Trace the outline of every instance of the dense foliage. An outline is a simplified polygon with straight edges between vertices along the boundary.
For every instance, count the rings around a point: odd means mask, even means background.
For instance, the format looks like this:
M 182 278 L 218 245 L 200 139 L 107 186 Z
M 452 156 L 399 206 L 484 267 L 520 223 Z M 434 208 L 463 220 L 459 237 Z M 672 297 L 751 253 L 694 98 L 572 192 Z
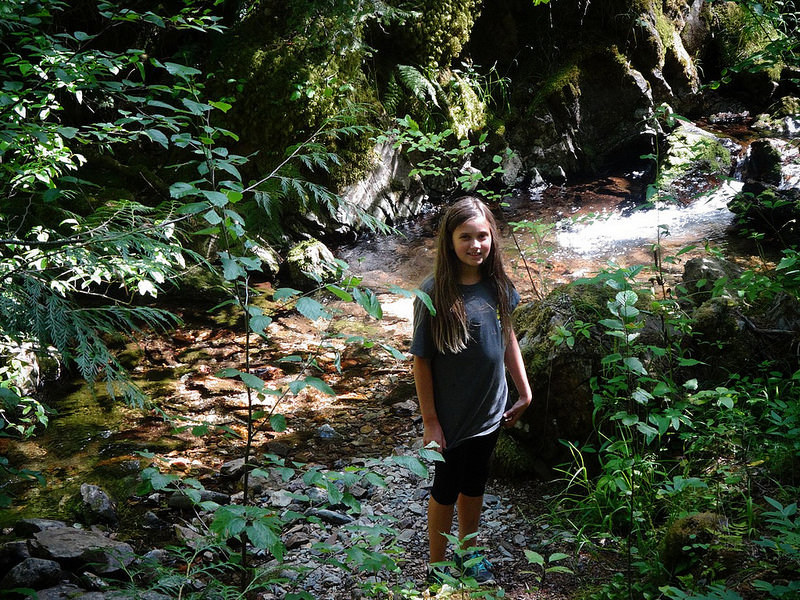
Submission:
M 251 302 L 250 277 L 262 267 L 252 251 L 259 241 L 282 243 L 289 215 L 335 211 L 341 201 L 321 184 L 338 165 L 341 139 L 371 140 L 377 98 L 396 120 L 379 139 L 407 152 L 424 182 L 445 179 L 444 194 L 479 188 L 486 196 L 500 200 L 505 152 L 489 152 L 486 133 L 473 135 L 487 123 L 490 104 L 502 109 L 508 82 L 490 69 L 480 73 L 468 63 L 452 68 L 480 11 L 477 1 L 423 2 L 391 8 L 379 2 L 232 3 L 188 0 L 160 7 L 158 13 L 107 1 L 0 0 L 0 437 L 29 437 L 48 422 L 48 409 L 37 399 L 38 370 L 55 363 L 136 403 L 145 401 L 107 345 L 114 337 L 174 325 L 178 319 L 158 306 L 157 297 L 191 268 L 215 275 L 225 302 L 240 313 L 248 336 L 264 336 L 271 316 Z M 746 588 L 773 598 L 797 598 L 800 530 L 796 504 L 800 450 L 800 374 L 765 363 L 756 373 L 730 373 L 727 381 L 711 384 L 681 375 L 694 361 L 673 334 L 694 335 L 682 307 L 663 290 L 654 296 L 637 287 L 637 269 L 604 273 L 591 284 L 613 288 L 614 296 L 594 322 L 563 329 L 559 341 L 569 345 L 590 334 L 608 339 L 611 349 L 593 382 L 597 432 L 591 443 L 569 445 L 576 462 L 563 467 L 566 485 L 551 501 L 551 520 L 560 535 L 553 552 L 526 552 L 542 587 L 556 573 L 569 571 L 569 553 L 582 546 L 600 554 L 600 539 L 609 539 L 626 561 L 626 571 L 592 594 L 608 598 L 736 599 L 742 596 L 722 583 L 734 568 L 751 569 Z M 282 580 L 279 571 L 250 569 L 250 550 L 260 547 L 280 562 L 286 552 L 280 536 L 294 517 L 250 504 L 219 506 L 202 500 L 201 483 L 162 472 L 155 455 L 144 473 L 142 491 L 178 491 L 190 497 L 209 525 L 204 543 L 177 551 L 182 567 L 145 576 L 132 573 L 129 588 L 148 587 L 189 598 L 194 576 L 212 582 L 198 597 L 239 597 Z M 731 56 L 715 87 L 724 87 L 733 74 L 796 63 L 796 13 L 793 2 L 740 2 L 714 14 L 748 24 L 745 36 L 730 40 Z M 215 72 L 209 83 L 206 63 L 224 29 L 260 10 L 292 28 L 273 40 L 282 52 L 250 54 L 275 69 L 249 71 L 234 79 Z M 387 593 L 400 569 L 395 529 L 385 525 L 352 530 L 348 543 L 323 547 L 325 560 L 362 576 L 369 594 Z M 289 106 L 297 106 L 287 150 L 252 160 L 228 122 L 253 125 L 254 114 L 246 102 L 236 114 L 235 95 L 249 86 L 277 93 Z M 244 365 L 217 374 L 238 381 L 247 392 L 248 414 L 245 459 L 250 466 L 252 429 L 260 421 L 278 432 L 287 425 L 280 413 L 255 410 L 256 400 L 295 394 L 308 385 L 330 394 L 327 383 L 307 373 L 312 357 L 299 358 L 298 378 L 284 389 L 273 389 Z M 349 490 L 363 481 L 379 487 L 384 482 L 365 468 L 338 474 L 268 456 L 265 467 L 288 478 L 296 471 L 354 514 L 360 507 Z M 732 294 L 754 305 L 783 294 L 798 298 L 798 254 L 786 249 L 774 272 L 749 271 Z M 386 81 L 369 81 L 366 67 L 380 50 L 383 28 L 404 27 L 407 19 L 414 52 L 385 67 Z M 382 317 L 377 298 L 337 262 L 337 282 L 319 282 L 319 290 Z M 284 287 L 272 299 L 315 321 L 333 316 L 312 295 Z M 699 513 L 715 515 L 671 548 L 659 535 Z M 661 318 L 664 344 L 643 344 L 639 338 L 644 312 Z M 0 460 L 1 487 L 10 479 L 38 477 Z M 419 474 L 426 470 L 416 458 L 386 459 Z M 486 149 L 488 166 L 481 171 L 461 168 Z M 393 591 L 400 597 L 421 595 L 405 581 Z M 216 559 L 205 567 L 195 559 L 208 549 Z M 712 530 L 723 518 L 730 525 L 723 536 Z M 307 598 L 299 578 L 292 598 Z M 321 66 L 311 64 L 309 57 L 330 56 Z M 277 118 L 263 127 L 287 128 Z M 713 292 L 722 298 L 732 290 L 721 286 Z M 652 280 L 664 281 L 657 264 Z M 502 589 L 474 593 L 501 596 Z

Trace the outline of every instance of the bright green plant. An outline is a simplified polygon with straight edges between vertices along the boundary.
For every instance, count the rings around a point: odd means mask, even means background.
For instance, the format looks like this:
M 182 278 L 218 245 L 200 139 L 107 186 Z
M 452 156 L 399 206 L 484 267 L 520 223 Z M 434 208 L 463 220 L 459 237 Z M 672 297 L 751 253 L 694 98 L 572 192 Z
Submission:
M 549 573 L 561 573 L 572 574 L 573 572 L 570 568 L 559 563 L 570 557 L 566 554 L 558 552 L 551 554 L 546 558 L 539 553 L 532 550 L 526 549 L 524 554 L 530 565 L 535 566 L 538 570 L 532 571 L 536 576 L 538 585 L 540 589 L 544 587 L 546 582 L 546 578 Z

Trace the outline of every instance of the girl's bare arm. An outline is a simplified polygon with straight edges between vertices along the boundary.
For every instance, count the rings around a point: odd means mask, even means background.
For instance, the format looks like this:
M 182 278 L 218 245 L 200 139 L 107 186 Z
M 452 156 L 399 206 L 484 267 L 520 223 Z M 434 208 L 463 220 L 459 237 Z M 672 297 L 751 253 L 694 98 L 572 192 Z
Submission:
M 423 445 L 426 446 L 434 441 L 442 451 L 446 448 L 446 443 L 436 410 L 434 400 L 431 360 L 414 355 L 413 360 L 413 369 L 415 384 L 424 426 Z
M 504 421 L 507 428 L 513 426 L 532 401 L 532 394 L 530 386 L 518 342 L 514 332 L 512 329 L 510 336 L 509 342 L 506 348 L 504 358 L 505 365 L 510 374 L 519 394 L 519 398 L 515 404 L 504 413 Z

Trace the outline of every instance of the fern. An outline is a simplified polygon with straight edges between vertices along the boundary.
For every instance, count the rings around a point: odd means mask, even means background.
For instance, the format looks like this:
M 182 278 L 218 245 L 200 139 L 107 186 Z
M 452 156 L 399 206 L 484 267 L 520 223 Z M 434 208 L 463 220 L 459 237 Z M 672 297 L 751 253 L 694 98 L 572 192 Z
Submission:
M 444 97 L 444 93 L 440 85 L 421 72 L 418 68 L 408 65 L 398 65 L 397 69 L 400 75 L 401 81 L 414 97 L 424 103 L 431 102 L 438 108 L 440 108 L 438 97 Z

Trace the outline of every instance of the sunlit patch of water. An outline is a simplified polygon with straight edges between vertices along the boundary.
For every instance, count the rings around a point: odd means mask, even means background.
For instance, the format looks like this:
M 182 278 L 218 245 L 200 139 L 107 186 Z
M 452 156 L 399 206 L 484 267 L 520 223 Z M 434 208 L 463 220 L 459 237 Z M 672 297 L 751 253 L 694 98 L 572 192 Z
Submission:
M 729 226 L 733 215 L 727 208 L 727 203 L 742 187 L 741 183 L 730 180 L 712 193 L 696 200 L 687 206 L 676 204 L 662 204 L 649 208 L 617 210 L 594 216 L 575 219 L 563 219 L 556 224 L 555 235 L 557 250 L 572 252 L 584 257 L 611 256 L 622 254 L 628 249 L 657 241 L 659 230 L 664 234 L 668 234 L 673 241 L 691 242 L 721 237 Z

